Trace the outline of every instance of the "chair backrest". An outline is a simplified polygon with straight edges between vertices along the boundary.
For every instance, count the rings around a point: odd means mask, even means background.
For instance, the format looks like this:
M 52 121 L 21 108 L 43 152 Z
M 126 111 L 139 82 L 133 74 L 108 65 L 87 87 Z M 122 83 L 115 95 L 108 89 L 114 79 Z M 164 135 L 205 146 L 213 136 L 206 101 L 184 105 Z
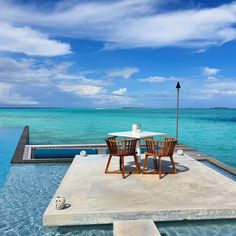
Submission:
M 116 141 L 116 136 L 111 136 L 113 137 L 109 137 L 105 139 L 108 149 L 108 150 L 110 154 L 114 154 L 118 152 L 117 149 L 118 151 L 117 147 L 116 142 L 112 142 L 112 141 Z
M 154 155 L 161 156 L 172 156 L 176 145 L 177 144 L 177 140 L 174 138 L 170 137 L 166 137 L 164 138 L 166 139 L 162 140 L 146 139 L 146 145 L 147 153 Z
M 121 155 L 125 156 L 130 155 L 135 155 L 136 153 L 136 149 L 137 139 L 116 140 L 115 138 L 111 137 L 109 138 L 107 138 L 106 141 L 108 148 L 110 154 L 115 155 Z
M 166 136 L 165 139 L 163 147 L 163 151 L 164 155 L 171 156 L 172 156 L 177 143 L 177 139 L 170 137 Z

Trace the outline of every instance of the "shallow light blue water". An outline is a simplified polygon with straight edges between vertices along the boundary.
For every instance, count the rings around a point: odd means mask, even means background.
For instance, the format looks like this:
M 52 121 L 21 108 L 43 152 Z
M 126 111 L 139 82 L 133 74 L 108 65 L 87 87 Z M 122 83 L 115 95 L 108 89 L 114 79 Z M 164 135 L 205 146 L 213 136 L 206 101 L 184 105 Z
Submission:
M 133 123 L 141 123 L 143 130 L 164 132 L 175 137 L 175 109 L 96 109 L 56 108 L 54 109 L 0 109 L 0 127 L 22 127 L 27 124 L 30 125 L 30 142 L 34 144 L 58 144 L 81 143 L 103 143 L 107 133 L 114 131 L 119 131 L 130 130 Z M 236 109 L 180 109 L 179 137 L 179 141 L 207 154 L 216 158 L 225 163 L 236 167 Z
M 70 164 L 25 164 L 11 165 L 10 162 L 23 128 L 0 128 L 0 184 L 0 236 L 14 236 L 18 235 L 23 236 L 34 236 L 53 235 L 62 236 L 77 235 L 90 236 L 94 235 L 103 236 L 112 236 L 112 226 L 77 227 L 73 228 L 64 227 L 60 228 L 55 227 L 45 228 L 42 225 L 42 218 L 43 214 L 59 184 L 64 176 Z
M 53 235 L 62 236 L 70 236 L 74 235 L 87 236 L 112 236 L 112 225 L 79 227 L 56 227 L 44 228 L 42 225 L 42 216 L 47 206 L 68 168 L 69 164 L 30 164 L 10 165 L 9 163 L 13 153 L 22 129 L 12 129 L 0 128 L 0 149 L 1 155 L 0 164 L 0 173 L 3 172 L 5 174 L 0 176 L 1 185 L 0 186 L 0 236 L 49 236 Z M 206 236 L 217 235 L 234 236 L 236 231 L 236 220 L 228 221 L 214 221 L 158 223 L 157 225 L 162 235 L 171 236 L 193 236 L 202 235 Z
M 8 171 L 10 167 L 10 161 L 13 154 L 15 150 L 15 148 L 18 142 L 23 129 L 19 128 L 0 128 L 0 188 L 2 184 L 3 184 L 8 173 Z
M 159 230 L 163 236 L 216 236 L 235 236 L 236 234 L 236 220 L 215 220 L 213 221 L 194 221 L 174 222 L 158 223 L 156 224 Z
M 59 184 L 64 176 L 69 166 L 66 164 L 31 164 L 27 165 L 13 165 L 10 169 L 5 184 L 1 189 L 0 194 L 0 236 L 15 235 L 30 236 L 53 235 L 97 235 L 99 236 L 112 235 L 112 226 L 98 227 L 84 227 L 70 228 L 66 227 L 60 228 L 56 227 L 44 228 L 42 225 L 42 216 Z

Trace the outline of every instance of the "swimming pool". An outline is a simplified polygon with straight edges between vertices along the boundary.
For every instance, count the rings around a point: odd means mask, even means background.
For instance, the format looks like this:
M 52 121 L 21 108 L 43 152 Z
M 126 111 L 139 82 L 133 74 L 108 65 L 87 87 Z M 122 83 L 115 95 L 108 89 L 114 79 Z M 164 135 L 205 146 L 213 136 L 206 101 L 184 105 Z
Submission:
M 62 236 L 78 235 L 89 236 L 93 235 L 100 236 L 112 236 L 112 225 L 73 227 L 56 227 L 44 228 L 42 225 L 42 216 L 60 182 L 65 174 L 69 166 L 68 164 L 30 164 L 10 165 L 9 163 L 22 129 L 0 129 L 0 139 L 5 141 L 0 143 L 0 147 L 1 153 L 5 155 L 0 161 L 0 174 L 4 169 L 4 175 L 1 175 L 2 184 L 0 187 L 0 236 L 19 235 L 26 236 L 30 235 L 35 236 L 53 235 Z M 156 223 L 161 232 L 168 236 L 177 235 L 185 236 L 204 235 L 222 235 L 231 236 L 235 235 L 236 229 L 236 220 L 222 221 L 209 221 Z
M 79 155 L 81 151 L 86 151 L 87 154 L 98 154 L 98 149 L 92 148 L 53 148 L 34 148 L 33 156 L 32 158 L 36 159 L 55 158 L 73 158 L 76 156 L 74 155 Z

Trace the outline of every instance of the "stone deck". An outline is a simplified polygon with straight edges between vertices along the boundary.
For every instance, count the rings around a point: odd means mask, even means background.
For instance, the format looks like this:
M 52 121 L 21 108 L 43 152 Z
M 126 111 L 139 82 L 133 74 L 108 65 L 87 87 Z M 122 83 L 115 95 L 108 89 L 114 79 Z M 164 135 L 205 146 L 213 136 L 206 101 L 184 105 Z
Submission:
M 155 221 L 162 221 L 207 219 L 236 218 L 236 183 L 192 158 L 187 156 L 181 156 L 175 155 L 174 158 L 178 172 L 177 175 L 167 175 L 160 180 L 157 175 L 130 175 L 126 179 L 122 179 L 121 175 L 109 174 L 104 174 L 104 171 L 107 159 L 107 155 L 95 155 L 84 158 L 76 157 L 74 160 L 54 196 L 64 196 L 69 204 L 67 208 L 62 210 L 55 210 L 51 202 L 45 212 L 43 218 L 44 226 L 80 225 L 93 224 L 110 224 L 118 220 L 151 219 Z M 165 170 L 169 169 L 170 163 L 168 158 L 163 160 L 163 167 Z M 111 164 L 113 169 L 118 168 L 118 158 L 114 158 Z M 133 168 L 133 159 L 128 159 L 126 164 Z M 151 167 L 152 161 L 149 162 Z
M 146 236 L 144 235 L 151 236 L 161 236 L 161 235 L 154 223 L 153 220 L 149 220 L 148 219 L 144 220 L 129 220 L 115 221 L 113 225 L 113 235 L 116 236 Z

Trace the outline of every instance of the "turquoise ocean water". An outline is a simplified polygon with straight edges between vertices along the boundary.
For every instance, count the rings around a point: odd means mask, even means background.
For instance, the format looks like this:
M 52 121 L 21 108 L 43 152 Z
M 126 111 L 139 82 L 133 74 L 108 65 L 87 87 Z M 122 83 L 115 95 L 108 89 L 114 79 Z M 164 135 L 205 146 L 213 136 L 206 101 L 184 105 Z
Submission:
M 108 132 L 130 130 L 133 123 L 140 123 L 143 130 L 162 132 L 175 136 L 175 126 L 176 122 L 175 109 L 91 109 L 63 108 L 56 108 L 54 109 L 0 109 L 0 127 L 22 127 L 28 124 L 30 127 L 30 142 L 33 144 L 61 144 L 84 143 L 103 143 Z M 236 167 L 236 109 L 180 109 L 179 134 L 179 141 L 207 154 L 216 158 L 225 163 Z

